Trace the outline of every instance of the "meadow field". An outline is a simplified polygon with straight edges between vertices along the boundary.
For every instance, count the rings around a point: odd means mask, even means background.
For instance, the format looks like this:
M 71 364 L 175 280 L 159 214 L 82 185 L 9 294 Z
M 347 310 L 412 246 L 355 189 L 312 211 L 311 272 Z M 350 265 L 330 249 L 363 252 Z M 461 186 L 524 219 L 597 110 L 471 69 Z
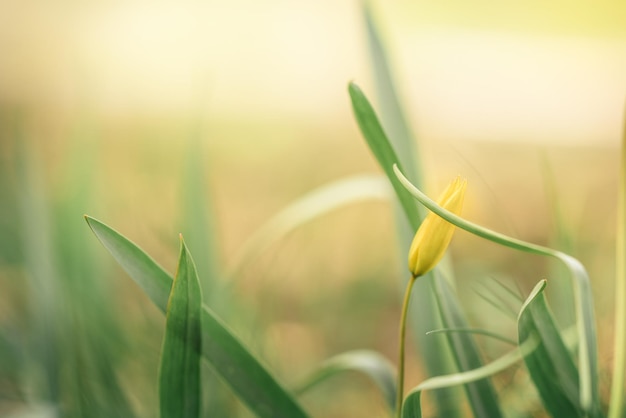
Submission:
M 626 294 L 623 132 L 626 91 L 626 8 L 616 2 L 507 5 L 453 1 L 450 5 L 368 2 L 207 2 L 47 3 L 33 0 L 0 4 L 0 264 L 0 416 L 14 418 L 91 417 L 488 417 L 624 417 Z M 457 226 L 442 262 L 415 280 L 408 317 L 405 364 L 398 361 L 399 331 L 411 239 L 431 210 Z M 456 175 L 468 180 L 460 219 L 420 195 L 436 199 Z M 396 402 L 399 367 L 405 370 L 403 396 Z

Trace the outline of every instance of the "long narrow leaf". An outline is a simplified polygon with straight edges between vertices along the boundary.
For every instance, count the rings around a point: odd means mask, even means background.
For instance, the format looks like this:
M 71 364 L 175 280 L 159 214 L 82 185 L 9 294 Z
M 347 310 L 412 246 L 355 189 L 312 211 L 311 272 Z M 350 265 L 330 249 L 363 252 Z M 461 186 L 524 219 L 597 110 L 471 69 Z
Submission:
M 382 124 L 392 145 L 397 152 L 401 163 L 417 184 L 422 184 L 422 178 L 421 167 L 415 163 L 417 159 L 416 151 L 417 145 L 403 109 L 400 102 L 387 52 L 373 18 L 369 2 L 363 1 L 362 5 L 367 37 L 370 60 L 373 71 L 377 97 L 379 101 Z
M 181 226 L 185 240 L 196 255 L 195 261 L 204 295 L 210 299 L 206 303 L 213 308 L 216 301 L 220 299 L 219 287 L 216 282 L 221 273 L 219 263 L 219 248 L 215 241 L 216 229 L 212 222 L 214 210 L 210 194 L 210 188 L 206 178 L 205 169 L 205 155 L 202 140 L 202 126 L 193 126 L 188 142 L 184 172 L 180 188 L 182 192 L 181 201 L 182 205 Z
M 353 371 L 361 373 L 369 377 L 381 391 L 387 404 L 392 411 L 395 406 L 396 390 L 396 373 L 395 369 L 387 359 L 380 354 L 376 352 L 368 350 L 356 350 L 337 355 L 325 361 L 304 381 L 296 388 L 296 393 L 300 394 L 305 392 L 325 381 L 329 378 L 339 373 L 349 371 Z
M 393 167 L 399 164 L 399 160 L 378 120 L 373 108 L 363 93 L 355 84 L 350 83 L 349 90 L 355 115 L 362 133 L 375 156 L 391 182 L 414 233 L 421 221 L 420 214 L 413 201 L 407 201 L 407 190 L 402 185 L 398 188 L 399 179 L 393 172 Z M 445 279 L 439 274 L 430 274 L 417 282 L 414 291 L 419 297 L 420 313 L 425 314 L 431 329 L 440 327 L 437 316 L 445 316 L 445 326 L 449 328 L 467 328 L 468 326 L 457 299 L 448 286 L 438 283 Z M 440 340 L 436 351 L 426 351 L 427 366 L 432 373 L 434 361 L 441 368 L 447 369 L 444 373 L 454 370 L 465 370 L 479 368 L 482 363 L 472 335 L 447 335 L 446 339 Z M 497 400 L 490 382 L 481 382 L 477 386 L 473 384 L 465 387 L 474 412 L 480 417 L 496 418 L 501 416 Z M 451 352 L 457 367 L 451 366 L 451 361 L 444 357 Z M 433 343 L 423 345 L 428 349 L 435 348 Z M 446 408 L 445 412 L 449 415 L 457 413 Z M 446 407 L 440 401 L 440 407 Z M 433 290 L 435 297 L 431 296 Z
M 200 418 L 201 402 L 201 387 L 200 376 L 202 336 L 201 332 L 202 292 L 195 265 L 181 235 L 181 245 L 178 266 L 169 297 L 166 313 L 166 324 L 160 363 L 159 386 L 160 414 L 161 418 Z
M 220 261 L 220 249 L 217 238 L 217 229 L 215 223 L 215 210 L 211 193 L 211 185 L 207 178 L 207 149 L 204 145 L 206 137 L 204 118 L 197 114 L 190 126 L 186 141 L 185 159 L 179 189 L 181 193 L 179 201 L 181 205 L 179 219 L 180 230 L 185 238 L 186 245 L 194 251 L 194 261 L 201 284 L 206 305 L 228 322 L 236 315 L 238 319 L 247 314 L 238 305 L 232 294 L 232 286 L 224 286 L 228 281 L 220 280 L 224 273 Z M 212 370 L 205 367 L 202 371 L 203 391 L 203 407 L 216 415 L 228 416 L 232 409 L 232 399 L 229 388 L 224 385 L 218 375 Z
M 543 294 L 546 284 L 545 280 L 539 283 L 532 291 L 529 300 L 521 309 L 518 321 L 518 331 L 520 344 L 530 338 L 536 338 L 539 343 L 537 349 L 525 356 L 524 360 L 534 383 L 542 399 L 544 405 L 553 417 L 580 417 L 585 416 L 579 405 L 579 376 L 570 354 L 557 329 L 552 315 L 548 308 Z
M 32 343 L 24 347 L 25 353 L 42 377 L 33 387 L 34 396 L 40 401 L 48 402 L 56 407 L 60 403 L 61 349 L 60 330 L 59 322 L 64 319 L 61 315 L 62 291 L 62 280 L 58 273 L 57 259 L 55 258 L 54 241 L 46 192 L 41 171 L 42 164 L 28 146 L 28 141 L 18 143 L 17 166 L 17 178 L 18 182 L 17 201 L 20 216 L 19 223 L 20 242 L 22 246 L 23 260 L 29 292 L 28 297 L 32 318 Z
M 510 248 L 525 252 L 556 258 L 566 266 L 574 283 L 578 333 L 579 339 L 578 368 L 580 375 L 580 404 L 586 412 L 593 414 L 600 410 L 598 385 L 597 344 L 591 287 L 588 275 L 583 265 L 576 259 L 568 255 L 549 248 L 530 243 L 501 234 L 470 222 L 440 207 L 431 199 L 418 189 L 404 176 L 399 168 L 395 166 L 394 171 L 407 190 L 427 208 L 456 226 L 475 235 Z
M 383 176 L 363 175 L 357 175 L 328 183 L 313 190 L 291 203 L 268 220 L 264 225 L 248 238 L 241 248 L 227 277 L 232 277 L 246 264 L 253 263 L 263 250 L 283 236 L 300 226 L 332 211 L 352 203 L 368 200 L 387 200 L 393 195 L 388 183 Z
M 420 223 L 420 216 L 416 205 L 412 197 L 402 185 L 393 173 L 393 164 L 401 164 L 387 137 L 371 105 L 359 87 L 355 83 L 350 83 L 348 88 L 355 117 L 362 133 L 374 155 L 389 179 L 396 193 L 409 222 L 413 230 L 417 230 Z
M 502 416 L 496 394 L 490 380 L 486 378 L 464 385 L 469 399 L 471 407 L 475 417 L 494 418 Z M 444 327 L 449 328 L 454 328 L 466 322 L 448 281 L 443 278 L 439 277 L 440 273 L 435 271 L 436 280 L 434 286 L 438 302 L 439 310 Z M 453 348 L 452 352 L 458 365 L 459 370 L 463 371 L 478 368 L 483 365 L 478 348 L 472 335 L 465 333 L 447 334 L 448 340 Z
M 433 390 L 447 388 L 463 384 L 467 384 L 487 378 L 507 369 L 522 360 L 524 356 L 536 349 L 538 342 L 536 338 L 531 337 L 517 348 L 493 361 L 479 368 L 463 372 L 430 378 L 424 381 L 410 391 L 406 398 L 403 406 L 402 415 L 403 418 L 421 418 L 421 393 L 426 390 Z
M 244 403 L 260 418 L 304 418 L 308 416 L 293 398 L 266 369 L 244 346 L 209 308 L 202 306 L 202 354 L 215 370 L 233 390 Z M 96 219 L 86 216 L 87 222 L 100 241 L 122 267 L 160 309 L 165 312 L 172 282 L 172 278 L 150 257 L 137 246 L 119 233 Z
M 430 335 L 442 333 L 467 333 L 489 337 L 507 344 L 513 345 L 517 345 L 517 342 L 497 333 L 485 329 L 475 328 L 444 328 L 430 331 L 425 334 Z
M 618 204 L 616 239 L 616 266 L 615 289 L 615 314 L 614 359 L 609 414 L 609 418 L 619 418 L 623 416 L 626 405 L 624 389 L 626 370 L 626 126 L 623 126 L 622 136 Z M 626 117 L 624 123 L 626 124 Z

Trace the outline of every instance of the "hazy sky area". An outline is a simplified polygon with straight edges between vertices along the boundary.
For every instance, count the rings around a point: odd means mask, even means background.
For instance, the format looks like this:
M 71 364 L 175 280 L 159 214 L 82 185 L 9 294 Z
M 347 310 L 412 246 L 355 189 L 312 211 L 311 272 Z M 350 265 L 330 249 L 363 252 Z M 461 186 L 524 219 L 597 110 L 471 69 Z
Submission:
M 372 91 L 362 21 L 358 1 L 176 1 L 50 2 L 9 0 L 0 3 L 0 105 L 17 106 L 43 112 L 48 108 L 73 110 L 85 105 L 106 117 L 185 115 L 201 106 L 216 118 L 250 118 L 351 119 L 345 85 L 352 79 Z M 411 118 L 421 134 L 449 139 L 516 140 L 617 143 L 626 94 L 626 2 L 538 1 L 517 2 L 457 1 L 441 2 L 372 2 L 389 49 L 403 97 L 412 111 Z

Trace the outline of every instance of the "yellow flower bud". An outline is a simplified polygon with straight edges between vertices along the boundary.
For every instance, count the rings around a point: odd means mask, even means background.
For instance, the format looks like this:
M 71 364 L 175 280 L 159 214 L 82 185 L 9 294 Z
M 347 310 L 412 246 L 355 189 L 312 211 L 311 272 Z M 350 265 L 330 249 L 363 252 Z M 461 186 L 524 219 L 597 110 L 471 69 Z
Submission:
M 455 226 L 451 224 L 431 211 L 426 217 L 418 229 L 411 245 L 408 259 L 409 269 L 414 277 L 422 276 L 432 269 L 442 258 L 452 238 L 454 232 Z M 455 214 L 459 215 L 462 209 L 467 182 L 459 176 L 453 181 L 438 199 L 438 205 Z

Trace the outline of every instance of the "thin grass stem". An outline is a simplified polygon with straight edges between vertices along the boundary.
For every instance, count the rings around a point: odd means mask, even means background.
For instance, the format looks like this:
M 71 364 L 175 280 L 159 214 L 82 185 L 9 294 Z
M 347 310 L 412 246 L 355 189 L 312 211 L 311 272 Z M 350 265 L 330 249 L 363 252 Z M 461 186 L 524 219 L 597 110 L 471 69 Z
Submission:
M 408 282 L 405 292 L 401 315 L 399 334 L 399 350 L 398 363 L 397 386 L 395 417 L 397 418 L 401 418 L 402 412 L 402 407 L 404 388 L 405 350 L 406 330 L 406 321 L 410 303 L 410 298 L 412 289 L 417 277 L 412 275 Z
M 474 328 L 447 328 L 443 329 L 440 329 L 429 331 L 425 335 L 431 335 L 445 333 L 468 333 L 490 337 L 498 340 L 505 343 L 516 346 L 519 343 L 516 341 L 501 335 L 487 330 Z
M 624 383 L 626 363 L 626 247 L 625 242 L 626 224 L 626 128 L 625 126 L 622 141 L 621 162 L 618 197 L 618 208 L 616 238 L 616 258 L 615 305 L 615 328 L 613 373 L 608 418 L 619 418 L 623 416 L 624 402 Z

